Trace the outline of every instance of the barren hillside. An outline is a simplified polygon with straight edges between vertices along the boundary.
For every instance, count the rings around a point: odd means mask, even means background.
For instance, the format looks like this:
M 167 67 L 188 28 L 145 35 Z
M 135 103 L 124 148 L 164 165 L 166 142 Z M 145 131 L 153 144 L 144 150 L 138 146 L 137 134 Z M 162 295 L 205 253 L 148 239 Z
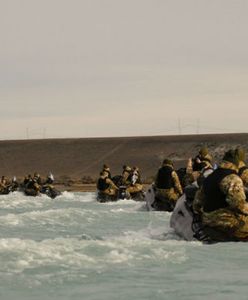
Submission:
M 39 172 L 44 176 L 51 170 L 57 178 L 66 175 L 78 180 L 84 176 L 96 178 L 103 164 L 106 163 L 110 165 L 112 174 L 120 174 L 123 164 L 127 164 L 131 166 L 136 165 L 140 167 L 144 179 L 148 178 L 154 175 L 162 160 L 167 157 L 174 161 L 176 167 L 184 166 L 187 158 L 196 155 L 199 149 L 203 145 L 208 146 L 214 157 L 218 161 L 226 149 L 241 146 L 248 150 L 248 134 L 217 134 L 213 135 L 191 135 L 169 136 L 136 137 L 114 138 L 98 138 L 64 139 L 31 140 L 11 141 L 0 141 L 0 173 L 9 176 L 15 175 L 21 177 L 28 173 Z

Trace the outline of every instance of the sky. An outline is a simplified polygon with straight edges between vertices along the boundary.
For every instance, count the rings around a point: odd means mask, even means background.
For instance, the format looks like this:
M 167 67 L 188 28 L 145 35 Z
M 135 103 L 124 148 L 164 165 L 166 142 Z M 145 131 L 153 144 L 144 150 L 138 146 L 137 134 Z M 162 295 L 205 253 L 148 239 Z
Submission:
M 15 139 L 87 137 L 135 136 L 199 133 L 247 132 L 248 92 L 248 0 L 242 0 L 41 0 L 2 0 L 0 6 L 0 139 Z

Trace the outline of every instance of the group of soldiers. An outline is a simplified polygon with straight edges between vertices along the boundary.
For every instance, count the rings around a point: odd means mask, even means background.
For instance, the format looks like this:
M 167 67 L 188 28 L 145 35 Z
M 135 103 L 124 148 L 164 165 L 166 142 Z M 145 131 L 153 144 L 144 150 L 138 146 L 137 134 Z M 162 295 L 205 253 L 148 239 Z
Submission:
M 45 193 L 45 191 L 54 189 L 53 185 L 54 179 L 53 175 L 50 172 L 47 176 L 45 180 L 43 180 L 38 172 L 35 172 L 33 176 L 30 174 L 25 177 L 23 181 L 19 183 L 16 178 L 15 175 L 10 181 L 6 176 L 2 176 L 0 182 L 0 194 L 7 194 L 18 190 L 23 191 L 26 195 L 35 196 L 39 195 L 41 193 Z
M 206 147 L 203 147 L 195 158 L 189 160 L 184 175 L 180 179 L 173 167 L 173 163 L 169 160 L 165 159 L 162 166 L 159 170 L 156 178 L 155 185 L 157 192 L 163 195 L 168 200 L 175 204 L 178 199 L 183 193 L 187 186 L 192 185 L 197 186 L 197 191 L 194 197 L 192 205 L 193 212 L 204 228 L 213 235 L 216 232 L 222 235 L 224 240 L 226 237 L 239 240 L 248 239 L 248 203 L 245 196 L 248 195 L 248 168 L 245 163 L 245 151 L 241 148 L 232 149 L 227 151 L 224 155 L 219 165 L 213 165 L 212 157 Z
M 15 176 L 10 181 L 6 176 L 2 176 L 0 182 L 0 194 L 9 194 L 11 192 L 17 191 L 19 187 L 19 185 Z
M 194 182 L 200 184 L 200 181 L 208 174 L 213 171 L 214 167 L 212 164 L 212 157 L 206 147 L 202 147 L 196 157 L 192 158 L 188 160 L 186 168 L 182 168 L 175 171 L 173 162 L 169 159 L 163 159 L 162 165 L 158 171 L 156 176 L 155 181 L 156 194 L 165 198 L 173 204 L 174 202 L 174 206 L 179 197 L 183 194 L 184 188 Z
M 100 171 L 100 176 L 97 182 L 97 187 L 99 191 L 109 196 L 116 196 L 120 186 L 126 186 L 126 192 L 131 195 L 137 193 L 141 192 L 143 189 L 143 185 L 141 181 L 141 177 L 139 169 L 137 166 L 131 167 L 127 165 L 123 165 L 122 173 L 123 174 L 112 177 L 111 174 L 110 169 L 108 165 L 104 164 L 101 173 Z
M 199 152 L 195 157 L 188 160 L 186 168 L 180 171 L 174 169 L 173 163 L 169 158 L 164 160 L 156 175 L 154 185 L 156 194 L 161 196 L 175 205 L 180 196 L 182 196 L 188 186 L 193 185 L 198 188 L 193 200 L 192 207 L 194 213 L 206 228 L 227 234 L 229 237 L 240 240 L 248 238 L 248 203 L 246 200 L 248 193 L 248 168 L 245 162 L 245 150 L 239 147 L 235 149 L 228 150 L 224 155 L 221 162 L 218 165 L 213 163 L 213 159 L 207 147 L 202 147 Z M 114 176 L 112 179 L 109 166 L 104 165 L 97 183 L 98 190 L 110 195 L 116 195 L 120 184 L 127 186 L 127 190 L 130 194 L 143 190 L 139 168 L 135 167 L 131 168 L 127 165 L 123 166 L 122 174 L 118 177 L 119 183 Z
M 36 196 L 40 194 L 41 193 L 46 193 L 46 191 L 51 190 L 55 189 L 54 188 L 53 186 L 54 178 L 53 174 L 51 173 L 48 174 L 45 180 L 43 180 L 38 172 L 35 172 L 33 176 L 30 174 L 25 177 L 22 184 L 21 183 L 22 189 L 23 189 L 25 194 L 31 196 Z

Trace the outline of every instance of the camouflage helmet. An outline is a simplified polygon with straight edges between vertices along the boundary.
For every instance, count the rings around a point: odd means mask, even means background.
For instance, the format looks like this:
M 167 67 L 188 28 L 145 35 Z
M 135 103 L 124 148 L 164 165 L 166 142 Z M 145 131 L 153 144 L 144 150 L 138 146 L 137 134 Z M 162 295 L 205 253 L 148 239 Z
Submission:
M 132 170 L 130 166 L 126 166 L 125 168 L 125 172 L 126 171 L 130 172 Z
M 224 154 L 223 159 L 225 161 L 230 162 L 236 165 L 237 167 L 239 164 L 239 158 L 236 150 L 229 150 Z
M 168 160 L 167 158 L 163 160 L 163 165 L 169 165 L 173 166 L 173 162 L 169 159 Z
M 239 161 L 245 161 L 245 158 L 246 154 L 244 149 L 240 147 L 239 147 L 234 150 L 236 151 Z
M 103 170 L 109 170 L 111 168 L 106 164 L 103 165 Z
M 208 154 L 209 154 L 208 148 L 205 146 L 204 146 L 199 150 L 199 154 L 203 157 L 204 157 Z

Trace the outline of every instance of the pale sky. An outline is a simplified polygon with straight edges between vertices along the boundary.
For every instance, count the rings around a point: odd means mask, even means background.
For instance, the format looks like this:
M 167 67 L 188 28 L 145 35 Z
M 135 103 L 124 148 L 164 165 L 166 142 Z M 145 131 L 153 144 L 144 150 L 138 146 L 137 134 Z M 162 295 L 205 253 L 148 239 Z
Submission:
M 0 139 L 13 139 L 67 137 L 90 137 L 156 135 L 197 133 L 248 132 L 248 0 L 1 0 L 0 7 Z

